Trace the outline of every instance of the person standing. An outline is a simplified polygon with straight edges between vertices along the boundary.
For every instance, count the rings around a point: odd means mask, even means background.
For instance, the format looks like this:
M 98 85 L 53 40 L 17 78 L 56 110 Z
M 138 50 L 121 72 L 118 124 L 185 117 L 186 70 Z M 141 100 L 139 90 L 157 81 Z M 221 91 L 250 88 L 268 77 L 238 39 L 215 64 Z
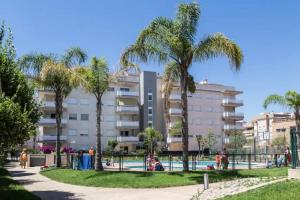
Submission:
M 222 161 L 221 159 L 223 168 L 225 170 L 229 169 L 228 168 L 229 162 L 229 152 L 225 149 L 227 148 L 224 148 L 222 154 Z
M 95 153 L 95 152 L 92 146 L 91 148 L 90 146 L 89 153 L 91 160 L 91 168 L 94 169 L 94 161 L 95 155 L 94 157 Z
M 20 161 L 21 167 L 25 169 L 28 157 L 27 154 L 27 150 L 25 149 L 24 148 L 20 156 Z

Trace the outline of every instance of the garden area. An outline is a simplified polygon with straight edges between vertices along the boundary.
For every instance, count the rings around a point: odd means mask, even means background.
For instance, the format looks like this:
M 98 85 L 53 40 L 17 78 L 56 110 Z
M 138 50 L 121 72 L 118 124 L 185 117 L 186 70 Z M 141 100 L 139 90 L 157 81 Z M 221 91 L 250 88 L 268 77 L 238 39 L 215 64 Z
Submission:
M 258 169 L 248 170 L 237 170 L 219 171 L 215 170 L 209 171 L 207 170 L 195 171 L 187 173 L 179 172 L 126 172 L 106 171 L 98 172 L 93 170 L 83 171 L 53 168 L 41 171 L 41 174 L 53 180 L 66 183 L 77 185 L 100 187 L 117 188 L 156 188 L 188 185 L 203 184 L 203 173 L 209 173 L 209 180 L 211 183 L 243 178 L 258 177 L 280 177 L 287 176 L 287 168 Z

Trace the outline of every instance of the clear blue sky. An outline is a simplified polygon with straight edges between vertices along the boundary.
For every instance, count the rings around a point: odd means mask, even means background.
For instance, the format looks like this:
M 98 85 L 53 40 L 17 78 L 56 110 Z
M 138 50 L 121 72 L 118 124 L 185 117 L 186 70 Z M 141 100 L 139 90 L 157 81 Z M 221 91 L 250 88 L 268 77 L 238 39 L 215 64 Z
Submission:
M 264 98 L 269 94 L 275 93 L 282 94 L 288 90 L 295 90 L 299 91 L 300 83 L 299 71 L 300 67 L 300 1 L 296 0 L 283 1 L 276 0 L 203 0 L 199 2 L 201 7 L 201 17 L 198 30 L 198 39 L 215 32 L 221 32 L 239 44 L 245 54 L 245 60 L 239 73 L 233 73 L 230 69 L 226 59 L 220 58 L 204 63 L 195 63 L 191 70 L 197 81 L 207 78 L 210 82 L 231 85 L 245 92 L 241 97 L 246 105 L 242 108 L 247 120 L 263 111 L 262 104 Z M 74 0 L 70 1 L 52 0 L 45 1 L 37 0 L 26 1 L 20 0 L 0 1 L 0 20 L 4 20 L 12 29 L 15 39 L 18 56 L 32 52 L 56 53 L 60 54 L 66 49 L 73 46 L 79 46 L 86 50 L 90 56 L 105 56 L 112 68 L 118 64 L 120 55 L 124 48 L 133 43 L 141 30 L 150 23 L 153 18 L 157 16 L 174 17 L 177 5 L 184 1 L 166 0 L 130 0 L 124 1 L 120 0 L 94 1 L 88 0 L 84 1 Z M 154 70 L 162 73 L 162 66 L 149 65 L 143 65 L 143 70 Z M 282 111 L 276 107 L 270 107 L 269 111 Z

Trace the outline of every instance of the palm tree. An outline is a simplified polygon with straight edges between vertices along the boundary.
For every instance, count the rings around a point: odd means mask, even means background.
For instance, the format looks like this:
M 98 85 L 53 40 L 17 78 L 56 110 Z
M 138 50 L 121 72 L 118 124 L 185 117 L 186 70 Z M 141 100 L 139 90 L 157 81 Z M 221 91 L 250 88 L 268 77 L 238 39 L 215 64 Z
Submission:
M 106 60 L 102 58 L 97 59 L 96 57 L 93 57 L 91 63 L 90 68 L 82 68 L 78 69 L 78 71 L 82 76 L 83 77 L 82 84 L 85 89 L 96 97 L 96 102 L 97 100 L 96 107 L 96 149 L 95 170 L 102 171 L 104 170 L 102 163 L 101 142 L 101 126 L 102 104 L 102 97 L 105 92 L 106 92 L 110 82 L 109 71 Z
M 300 137 L 300 132 L 299 134 L 300 128 L 300 93 L 298 93 L 295 91 L 287 91 L 284 96 L 279 95 L 275 94 L 268 96 L 265 100 L 263 104 L 263 106 L 265 109 L 271 104 L 277 104 L 281 106 L 286 107 L 292 110 L 293 110 L 294 115 L 296 124 L 296 133 L 298 133 L 298 137 Z M 293 135 L 291 139 L 292 152 L 293 160 L 298 160 L 298 153 L 296 149 L 297 149 L 296 138 L 295 139 Z M 293 164 L 293 168 L 297 167 L 296 166 L 296 161 L 294 161 Z
M 193 77 L 189 74 L 189 70 L 193 62 L 198 61 L 203 62 L 220 55 L 224 55 L 227 56 L 234 70 L 239 70 L 243 59 L 243 55 L 241 49 L 232 41 L 220 33 L 214 34 L 207 37 L 197 43 L 195 40 L 200 13 L 200 8 L 198 3 L 184 3 L 179 5 L 175 19 L 171 19 L 163 17 L 158 17 L 153 20 L 150 25 L 143 30 L 138 37 L 136 42 L 124 51 L 121 57 L 121 63 L 125 68 L 132 65 L 133 62 L 140 61 L 145 62 L 156 61 L 160 64 L 174 62 L 179 68 L 179 77 L 181 93 L 182 111 L 182 131 L 183 135 L 182 139 L 183 159 L 183 170 L 188 172 L 188 120 L 187 99 L 188 83 L 189 77 Z
M 146 144 L 149 152 L 150 156 L 153 156 L 154 154 L 155 149 L 157 146 L 157 144 L 160 140 L 161 142 L 162 137 L 161 133 L 150 127 L 149 127 L 145 129 L 144 132 L 139 133 L 139 136 L 143 137 L 144 141 L 144 144 Z
M 61 120 L 63 111 L 63 101 L 70 93 L 75 86 L 76 88 L 76 79 L 75 74 L 71 68 L 77 65 L 84 63 L 87 58 L 86 53 L 79 48 L 69 48 L 65 54 L 59 59 L 52 54 L 30 54 L 22 56 L 18 61 L 19 67 L 28 75 L 34 78 L 38 85 L 49 89 L 54 92 L 55 96 L 55 107 L 56 127 L 57 131 L 56 146 L 56 166 L 61 167 L 60 145 L 60 136 L 62 132 Z

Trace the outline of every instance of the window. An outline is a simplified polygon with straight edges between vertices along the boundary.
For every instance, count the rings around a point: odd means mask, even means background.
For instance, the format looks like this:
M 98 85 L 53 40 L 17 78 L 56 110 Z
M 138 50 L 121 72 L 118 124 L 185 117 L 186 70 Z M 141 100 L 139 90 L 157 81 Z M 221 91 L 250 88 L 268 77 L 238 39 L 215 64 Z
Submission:
M 120 131 L 120 135 L 123 136 L 129 136 L 129 131 Z
M 56 118 L 54 113 L 51 113 L 50 116 L 51 119 L 55 119 Z
M 80 99 L 80 105 L 89 105 L 88 99 L 84 98 L 85 99 Z
M 280 129 L 276 129 L 276 132 L 280 132 L 282 130 Z
M 152 88 L 148 88 L 148 93 L 151 93 L 152 95 L 153 91 Z
M 148 101 L 152 101 L 152 93 L 151 96 L 149 93 L 148 96 Z
M 77 134 L 77 130 L 75 129 L 69 129 L 68 132 L 68 136 L 76 136 Z
M 152 115 L 152 108 L 148 108 L 148 115 Z
M 68 100 L 68 104 L 71 105 L 77 105 L 77 99 L 75 98 L 69 98 Z
M 77 120 L 77 113 L 70 113 L 69 116 L 69 120 Z
M 148 115 L 148 121 L 152 121 L 153 119 L 152 120 L 152 115 Z
M 80 136 L 88 136 L 88 129 L 83 129 L 81 130 L 80 131 Z
M 129 92 L 131 90 L 128 88 L 120 88 L 120 91 Z
M 148 101 L 148 107 L 152 107 L 153 105 L 152 101 Z
M 113 92 L 114 90 L 114 88 L 112 87 L 108 87 L 107 91 L 109 92 Z
M 89 120 L 89 114 L 81 114 L 81 119 L 82 121 L 86 121 Z

